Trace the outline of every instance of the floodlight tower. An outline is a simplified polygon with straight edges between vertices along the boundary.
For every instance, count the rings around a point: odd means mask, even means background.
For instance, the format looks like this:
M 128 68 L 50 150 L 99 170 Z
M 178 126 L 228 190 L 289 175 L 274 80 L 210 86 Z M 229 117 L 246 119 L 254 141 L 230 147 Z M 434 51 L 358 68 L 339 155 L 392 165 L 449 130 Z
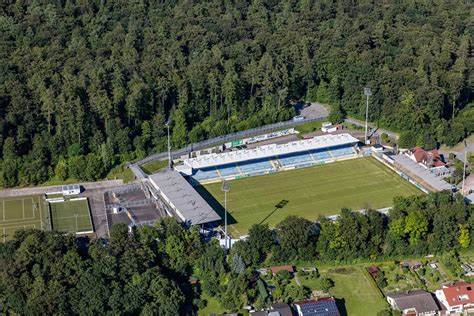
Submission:
M 370 87 L 365 87 L 364 90 L 364 94 L 366 97 L 366 111 L 365 130 L 365 144 L 369 144 L 370 143 L 368 139 L 368 114 L 369 98 L 372 94 Z
M 464 141 L 464 156 L 463 173 L 462 187 L 461 191 L 462 195 L 465 195 L 465 182 L 466 174 L 467 156 L 467 144 L 465 139 Z
M 224 218 L 225 230 L 224 228 L 225 236 L 225 248 L 228 249 L 228 241 L 227 222 L 227 192 L 231 191 L 230 190 L 230 183 L 224 180 L 222 183 L 222 187 L 221 188 L 224 193 L 224 212 L 225 210 Z
M 165 124 L 167 128 L 167 138 L 168 156 L 168 169 L 171 169 L 171 155 L 170 151 L 171 147 L 170 142 L 170 129 L 171 117 L 169 117 L 169 118 Z

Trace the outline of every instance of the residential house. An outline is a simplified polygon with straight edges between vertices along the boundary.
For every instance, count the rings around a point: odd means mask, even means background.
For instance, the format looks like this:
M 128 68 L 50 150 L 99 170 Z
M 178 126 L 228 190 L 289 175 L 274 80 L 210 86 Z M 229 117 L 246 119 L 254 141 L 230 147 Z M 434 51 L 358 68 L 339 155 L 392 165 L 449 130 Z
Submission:
M 270 309 L 267 310 L 254 312 L 250 313 L 251 316 L 292 316 L 293 314 L 291 309 L 289 305 L 285 303 L 276 303 L 278 304 L 273 304 Z
M 432 295 L 432 294 L 423 290 L 417 290 L 412 292 L 402 293 L 397 293 L 387 294 L 386 298 L 392 309 L 401 311 L 402 315 L 419 316 L 432 316 L 437 315 L 440 309 Z
M 446 309 L 448 314 L 463 313 L 474 312 L 474 283 L 460 282 L 450 285 L 445 285 L 440 289 L 435 292 L 435 294 L 438 300 Z
M 293 314 L 291 309 L 289 305 L 285 303 L 278 303 L 272 305 L 270 310 L 269 312 L 269 316 L 292 316 Z
M 293 303 L 297 311 L 297 316 L 341 316 L 338 309 L 334 298 L 323 298 L 316 300 L 307 300 Z

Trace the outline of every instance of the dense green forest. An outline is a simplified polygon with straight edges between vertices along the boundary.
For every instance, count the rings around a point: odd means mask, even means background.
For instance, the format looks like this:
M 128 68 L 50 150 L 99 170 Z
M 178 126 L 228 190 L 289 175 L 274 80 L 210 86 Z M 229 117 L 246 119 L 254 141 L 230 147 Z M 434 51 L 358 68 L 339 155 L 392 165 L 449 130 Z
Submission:
M 369 85 L 373 91 L 370 107 L 370 119 L 389 127 L 404 131 L 401 141 L 404 145 L 418 144 L 433 147 L 438 142 L 455 143 L 474 130 L 474 108 L 469 105 L 472 99 L 472 27 L 468 25 L 472 4 L 468 1 L 342 1 L 321 0 L 147 1 L 9 0 L 0 3 L 0 185 L 5 186 L 36 184 L 51 179 L 62 180 L 68 178 L 91 180 L 102 178 L 114 166 L 164 148 L 167 118 L 171 117 L 173 146 L 177 147 L 205 138 L 290 118 L 294 113 L 287 100 L 296 99 L 331 103 L 338 111 L 361 117 L 364 112 L 363 86 Z
M 474 219 L 472 206 L 467 205 L 459 195 L 454 197 L 449 193 L 434 193 L 429 195 L 395 199 L 394 208 L 388 217 L 373 210 L 365 214 L 343 210 L 339 221 L 321 220 L 318 224 L 295 216 L 286 217 L 273 231 L 265 224 L 256 224 L 250 229 L 248 240 L 238 241 L 227 254 L 216 242 L 203 243 L 197 228 L 185 229 L 172 218 L 166 218 L 154 227 L 142 226 L 129 235 L 127 226 L 120 224 L 112 227 L 109 241 L 79 239 L 53 232 L 19 231 L 13 240 L 0 245 L 0 312 L 8 314 L 115 315 L 175 315 L 189 313 L 205 307 L 209 297 L 214 297 L 227 311 L 236 311 L 247 303 L 260 308 L 276 302 L 290 302 L 308 297 L 311 291 L 304 287 L 287 282 L 284 275 L 278 275 L 277 287 L 271 294 L 267 292 L 264 279 L 259 278 L 255 268 L 286 263 L 316 265 L 320 263 L 349 263 L 353 261 L 401 259 L 436 254 L 453 275 L 461 278 L 460 264 L 457 251 L 469 248 L 474 237 Z M 332 281 L 313 273 L 323 291 L 332 286 Z

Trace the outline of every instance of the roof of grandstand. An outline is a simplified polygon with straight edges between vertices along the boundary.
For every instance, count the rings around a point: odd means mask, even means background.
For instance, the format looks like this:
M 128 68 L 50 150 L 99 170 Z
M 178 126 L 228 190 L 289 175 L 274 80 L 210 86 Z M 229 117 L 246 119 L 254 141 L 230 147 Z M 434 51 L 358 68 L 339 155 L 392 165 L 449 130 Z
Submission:
M 164 199 L 174 210 L 178 215 L 182 221 L 192 225 L 202 224 L 217 221 L 221 219 L 219 215 L 214 210 L 189 183 L 184 178 L 179 172 L 172 170 L 165 170 L 154 174 L 149 177 L 151 183 Z
M 252 149 L 248 149 L 219 153 L 208 154 L 194 158 L 185 159 L 184 164 L 191 168 L 196 169 L 244 161 L 264 158 L 279 155 L 283 155 L 302 151 L 319 149 L 337 146 L 357 143 L 359 140 L 349 134 L 345 133 L 343 134 L 327 135 L 319 136 L 309 139 L 295 141 L 284 144 L 273 144 L 261 146 Z
M 432 173 L 428 170 L 412 160 L 404 154 L 400 154 L 398 155 L 392 156 L 396 162 L 415 176 L 423 180 L 430 186 L 437 191 L 451 190 L 452 186 L 444 180 Z

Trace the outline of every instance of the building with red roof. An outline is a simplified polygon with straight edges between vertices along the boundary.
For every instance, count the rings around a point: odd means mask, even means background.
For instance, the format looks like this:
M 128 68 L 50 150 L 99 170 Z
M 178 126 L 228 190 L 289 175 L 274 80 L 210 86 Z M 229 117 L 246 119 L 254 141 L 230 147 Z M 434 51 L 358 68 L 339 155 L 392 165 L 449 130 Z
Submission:
M 450 285 L 444 285 L 441 289 L 436 291 L 435 294 L 438 300 L 446 309 L 447 313 L 451 314 L 456 313 L 460 314 L 463 313 L 474 312 L 474 283 L 460 282 Z
M 436 150 L 427 151 L 420 147 L 415 147 L 408 152 L 408 156 L 414 161 L 425 166 L 427 168 L 440 167 L 444 167 L 445 165 L 438 151 Z

